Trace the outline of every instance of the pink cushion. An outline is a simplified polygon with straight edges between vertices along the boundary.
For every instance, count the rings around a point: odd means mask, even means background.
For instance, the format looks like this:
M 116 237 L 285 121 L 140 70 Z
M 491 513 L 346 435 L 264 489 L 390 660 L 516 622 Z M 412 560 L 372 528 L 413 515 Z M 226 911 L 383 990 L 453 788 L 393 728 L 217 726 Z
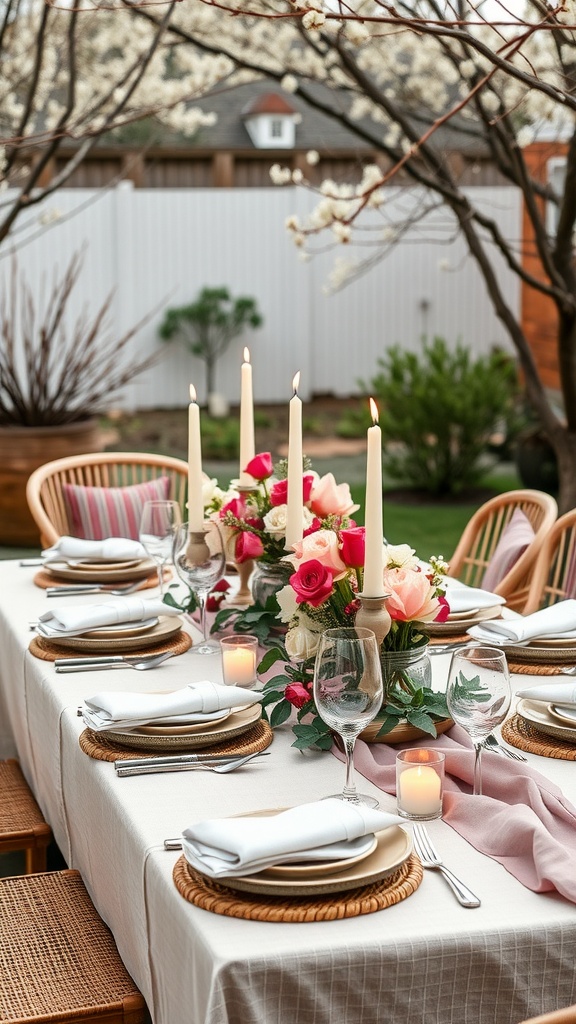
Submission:
M 482 579 L 481 588 L 492 592 L 512 568 L 534 538 L 535 534 L 532 525 L 526 516 L 520 509 L 516 509 L 502 533 Z
M 100 487 L 63 484 L 63 496 L 69 523 L 71 535 L 86 539 L 99 540 L 111 537 L 124 537 L 138 540 L 140 516 L 145 502 L 151 500 L 164 500 L 169 498 L 170 480 L 166 475 L 153 480 L 127 487 Z

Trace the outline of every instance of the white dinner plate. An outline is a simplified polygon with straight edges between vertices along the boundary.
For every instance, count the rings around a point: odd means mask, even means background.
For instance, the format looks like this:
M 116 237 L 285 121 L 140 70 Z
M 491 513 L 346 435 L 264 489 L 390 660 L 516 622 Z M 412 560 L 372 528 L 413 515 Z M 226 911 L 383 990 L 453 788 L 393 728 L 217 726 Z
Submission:
M 207 725 L 198 732 L 182 734 L 175 730 L 179 727 L 173 727 L 164 734 L 150 733 L 151 726 L 143 726 L 130 731 L 120 730 L 108 730 L 97 733 L 99 736 L 132 749 L 173 752 L 197 749 L 225 742 L 248 731 L 261 717 L 261 707 L 259 703 L 246 708 L 234 709 L 222 723 L 217 722 Z
M 89 651 L 110 654 L 121 654 L 134 650 L 145 648 L 150 645 L 159 644 L 179 632 L 182 626 L 182 619 L 178 616 L 160 616 L 156 624 L 143 632 L 130 636 L 122 636 L 110 634 L 96 638 L 85 635 L 79 636 L 43 637 L 56 646 L 82 652 Z
M 567 724 L 576 729 L 576 708 L 568 708 L 553 704 L 548 704 L 547 707 L 549 713 L 563 723 Z
M 377 840 L 375 835 L 367 835 L 350 841 L 347 845 L 350 849 L 350 855 L 344 858 L 315 861 L 310 860 L 306 861 L 274 865 L 266 869 L 266 876 L 282 879 L 305 879 L 322 878 L 339 872 L 358 864 L 372 854 L 377 846 Z
M 444 622 L 427 622 L 422 624 L 422 631 L 432 637 L 442 636 L 459 635 L 472 627 L 485 620 L 499 618 L 501 617 L 502 609 L 503 605 L 496 605 L 488 608 L 474 610 L 464 613 L 457 613 L 453 616 L 451 616 Z
M 185 722 L 181 719 L 164 719 L 161 725 L 152 723 L 138 727 L 138 734 L 157 736 L 186 736 L 195 733 L 200 733 L 215 723 L 221 723 L 230 717 L 232 709 L 226 708 L 214 712 L 205 714 L 199 713 L 190 715 Z
M 158 624 L 158 617 L 153 617 L 131 625 L 128 623 L 116 623 L 112 625 L 96 629 L 92 629 L 81 634 L 82 637 L 96 639 L 112 637 L 117 638 L 134 636 L 148 631 Z

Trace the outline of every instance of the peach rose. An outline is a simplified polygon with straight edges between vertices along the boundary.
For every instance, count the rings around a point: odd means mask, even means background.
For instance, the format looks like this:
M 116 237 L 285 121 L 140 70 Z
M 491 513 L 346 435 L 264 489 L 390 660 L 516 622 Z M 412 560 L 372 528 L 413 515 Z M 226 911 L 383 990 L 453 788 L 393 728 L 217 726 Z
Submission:
M 392 568 L 384 571 L 384 590 L 392 594 L 385 604 L 393 620 L 404 621 L 433 621 L 438 613 L 439 609 L 439 602 L 435 596 L 435 589 L 431 584 L 425 573 L 403 568 Z
M 295 554 L 286 559 L 292 562 L 296 570 L 304 563 L 312 559 L 316 560 L 329 569 L 338 577 L 346 572 L 347 567 L 340 555 L 338 537 L 332 530 L 320 529 L 304 537 L 302 541 L 294 545 Z
M 347 483 L 337 484 L 333 473 L 329 473 L 314 481 L 310 496 L 310 508 L 317 515 L 324 518 L 330 515 L 350 515 L 360 507 L 353 503 L 349 485 Z

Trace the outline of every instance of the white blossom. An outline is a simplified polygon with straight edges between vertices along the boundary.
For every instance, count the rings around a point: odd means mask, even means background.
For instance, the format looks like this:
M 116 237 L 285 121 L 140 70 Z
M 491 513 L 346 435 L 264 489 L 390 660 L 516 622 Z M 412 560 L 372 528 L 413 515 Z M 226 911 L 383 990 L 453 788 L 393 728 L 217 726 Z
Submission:
M 286 74 L 280 81 L 281 88 L 285 91 L 289 93 L 295 93 L 298 88 L 298 80 L 295 75 L 291 74 Z
M 320 159 L 319 153 L 315 150 L 309 150 L 306 154 L 306 162 L 312 166 L 317 165 Z
M 289 183 L 291 180 L 291 173 L 290 169 L 286 167 L 282 167 L 278 164 L 273 164 L 269 171 L 271 179 L 275 185 L 283 185 Z
M 303 25 L 307 30 L 319 28 L 324 25 L 326 18 L 325 14 L 321 11 L 309 10 L 302 19 Z

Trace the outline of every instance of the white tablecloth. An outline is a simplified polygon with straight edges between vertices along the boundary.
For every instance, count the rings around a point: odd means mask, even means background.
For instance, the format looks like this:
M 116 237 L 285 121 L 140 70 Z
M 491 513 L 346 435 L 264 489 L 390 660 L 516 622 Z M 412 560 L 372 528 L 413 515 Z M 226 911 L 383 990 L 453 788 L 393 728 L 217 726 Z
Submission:
M 105 688 L 144 690 L 171 689 L 210 673 L 220 678 L 219 658 L 185 654 L 146 674 L 128 670 L 57 676 L 52 664 L 35 659 L 27 650 L 32 634 L 27 623 L 47 608 L 48 598 L 32 582 L 35 570 L 4 561 L 0 566 L 0 755 L 17 755 L 68 863 L 80 870 L 97 909 L 112 930 L 122 957 L 148 1003 L 155 1024 L 411 1024 L 511 1024 L 546 1010 L 576 1002 L 576 907 L 557 895 L 530 893 L 501 866 L 478 853 L 440 819 L 428 827 L 447 862 L 481 897 L 482 907 L 472 910 L 460 908 L 439 873 L 428 871 L 414 896 L 382 912 L 334 923 L 270 924 L 219 917 L 188 904 L 173 886 L 172 869 L 179 854 L 164 851 L 163 841 L 199 818 L 294 804 L 340 791 L 344 766 L 330 754 L 303 755 L 292 748 L 290 727 L 277 729 L 269 757 L 227 777 L 197 772 L 117 779 L 112 764 L 91 759 L 81 751 L 77 741 L 83 726 L 76 709 L 83 697 Z M 531 764 L 554 782 L 576 803 L 575 763 L 527 755 Z M 378 794 L 382 809 L 395 810 L 395 800 L 361 779 L 363 790 Z M 433 658 L 437 686 L 448 667 L 448 657 Z M 530 680 L 524 676 L 515 679 L 518 689 Z

